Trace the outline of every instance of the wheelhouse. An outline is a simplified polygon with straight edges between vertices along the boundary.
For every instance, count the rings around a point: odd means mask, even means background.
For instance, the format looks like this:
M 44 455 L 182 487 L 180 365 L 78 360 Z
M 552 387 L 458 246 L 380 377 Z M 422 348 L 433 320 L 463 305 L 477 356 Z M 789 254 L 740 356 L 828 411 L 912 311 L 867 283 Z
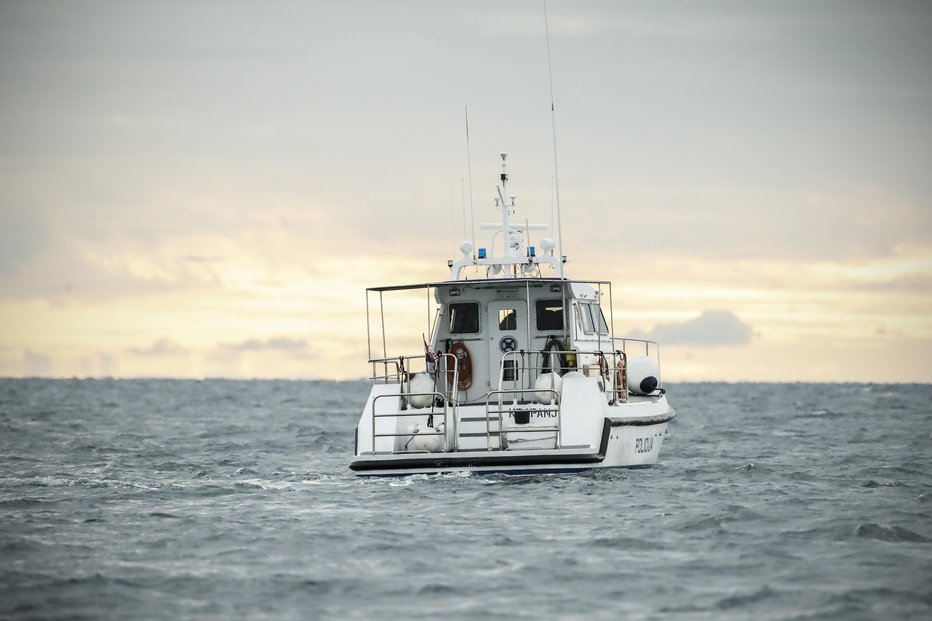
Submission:
M 650 341 L 614 338 L 611 282 L 539 278 L 512 278 L 441 282 L 367 289 L 368 335 L 369 361 L 373 368 L 373 379 L 396 382 L 398 374 L 421 372 L 433 358 L 456 351 L 460 359 L 469 358 L 468 381 L 462 382 L 457 399 L 462 404 L 484 399 L 489 391 L 502 390 L 506 384 L 529 390 L 539 374 L 551 371 L 558 363 L 561 371 L 576 370 L 587 376 L 605 375 L 607 368 L 615 368 L 629 351 L 659 359 L 659 348 Z M 394 315 L 392 297 L 399 295 L 408 300 L 422 298 L 425 309 L 420 329 Z M 391 334 L 396 329 L 409 335 L 408 342 L 396 340 Z

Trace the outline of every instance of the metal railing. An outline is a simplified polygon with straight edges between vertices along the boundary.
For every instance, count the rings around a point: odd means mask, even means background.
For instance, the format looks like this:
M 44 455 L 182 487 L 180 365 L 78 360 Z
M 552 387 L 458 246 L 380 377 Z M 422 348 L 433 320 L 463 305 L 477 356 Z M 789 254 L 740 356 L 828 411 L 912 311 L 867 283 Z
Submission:
M 551 389 L 542 390 L 530 389 L 523 389 L 515 391 L 508 390 L 504 391 L 499 390 L 488 393 L 486 401 L 486 429 L 487 451 L 497 450 L 492 445 L 492 437 L 497 435 L 499 439 L 499 450 L 504 450 L 508 448 L 507 433 L 528 433 L 532 434 L 543 433 L 555 433 L 555 448 L 561 447 L 561 409 L 558 403 L 558 396 L 555 390 Z M 510 405 L 506 405 L 503 395 L 516 393 L 528 393 L 549 392 L 554 396 L 550 404 L 546 405 L 536 403 L 529 407 L 527 402 L 523 403 L 516 399 Z M 530 425 L 530 416 L 535 413 L 554 412 L 556 416 L 556 425 L 548 426 Z M 516 427 L 504 428 L 505 414 L 510 414 L 514 418 Z M 528 414 L 528 423 L 518 423 L 516 413 Z M 491 429 L 492 414 L 497 414 L 498 430 Z M 497 409 L 492 409 L 493 396 L 497 396 Z
M 433 371 L 427 370 L 428 362 L 424 355 L 370 360 L 373 365 L 374 379 L 378 381 L 376 374 L 378 363 L 383 365 L 385 373 L 381 378 L 383 383 L 389 383 L 393 376 L 401 389 L 398 393 L 378 395 L 372 399 L 372 453 L 376 452 L 377 439 L 388 437 L 396 438 L 419 435 L 428 436 L 446 436 L 443 445 L 443 452 L 457 450 L 457 414 L 459 406 L 455 398 L 459 377 L 458 359 L 452 354 L 440 354 L 437 359 Z M 377 419 L 385 418 L 425 417 L 429 420 L 436 415 L 442 416 L 443 431 L 427 431 L 419 430 L 416 434 L 411 432 L 397 432 L 397 426 L 394 433 L 377 433 Z M 423 392 L 411 392 L 410 378 L 416 374 L 412 367 L 415 361 L 420 361 L 424 369 L 421 373 L 427 373 L 434 378 L 435 391 Z M 400 410 L 381 413 L 377 413 L 377 402 L 385 398 L 398 399 L 400 404 Z M 430 398 L 430 409 L 411 407 L 412 398 L 425 397 Z M 438 403 L 442 404 L 442 411 L 435 411 Z M 439 385 L 443 390 L 435 390 Z M 413 452 L 405 448 L 404 452 Z M 391 452 L 396 452 L 394 445 Z
M 508 433 L 555 433 L 557 448 L 562 443 L 562 411 L 559 392 L 551 387 L 534 387 L 536 380 L 547 372 L 562 373 L 579 370 L 588 377 L 599 377 L 609 405 L 617 405 L 628 401 L 627 372 L 628 352 L 640 354 L 639 348 L 643 347 L 644 355 L 655 358 L 659 366 L 659 345 L 655 342 L 641 339 L 615 338 L 612 343 L 619 348 L 612 352 L 569 350 L 521 350 L 504 353 L 499 366 L 497 387 L 485 395 L 486 450 L 504 450 L 508 448 Z M 439 354 L 435 363 L 422 353 L 417 355 L 370 359 L 373 381 L 385 384 L 393 383 L 401 385 L 398 393 L 379 395 L 372 400 L 372 452 L 376 452 L 377 439 L 389 437 L 444 436 L 443 452 L 456 451 L 459 447 L 458 423 L 459 401 L 459 361 L 454 354 Z M 420 429 L 416 434 L 409 431 L 398 432 L 397 423 L 393 432 L 377 433 L 377 419 L 442 416 L 443 431 Z M 543 426 L 520 423 L 505 428 L 504 419 L 517 413 L 530 415 L 555 412 L 556 424 Z M 434 379 L 434 391 L 412 393 L 410 385 L 411 378 L 418 373 L 426 373 Z M 400 411 L 378 413 L 376 403 L 383 398 L 398 398 Z M 411 408 L 411 398 L 430 398 L 430 408 Z M 550 403 L 543 403 L 539 393 L 550 394 Z M 498 447 L 493 446 L 494 437 L 499 437 Z M 492 424 L 496 417 L 498 424 L 496 430 Z M 401 452 L 412 452 L 407 446 Z M 391 452 L 399 452 L 394 445 Z M 658 377 L 660 388 L 663 381 Z
M 449 411 L 445 400 L 442 412 L 443 424 L 443 431 L 434 430 L 429 432 L 420 430 L 415 432 L 376 433 L 377 418 L 382 418 L 431 417 L 438 413 L 433 411 L 433 405 L 431 412 L 415 411 L 404 411 L 384 413 L 380 414 L 376 412 L 376 404 L 379 399 L 386 398 L 397 398 L 399 395 L 378 395 L 373 399 L 372 412 L 372 425 L 373 453 L 376 453 L 376 438 L 390 437 L 394 438 L 410 436 L 412 440 L 416 435 L 431 436 L 447 436 L 447 423 Z M 410 394 L 407 396 L 430 396 L 434 398 L 442 398 L 441 393 L 420 393 Z M 450 448 L 445 440 L 443 452 L 445 452 Z M 402 452 L 420 452 L 406 450 Z M 392 453 L 396 452 L 393 446 Z
M 403 355 L 395 357 L 370 359 L 369 362 L 372 366 L 371 380 L 377 383 L 397 383 L 401 382 L 405 375 L 426 371 L 426 360 L 424 354 L 418 355 Z M 381 372 L 379 368 L 381 365 Z
M 621 345 L 619 349 L 626 352 L 628 343 L 638 344 L 644 346 L 644 355 L 651 357 L 651 351 L 653 348 L 654 355 L 659 361 L 660 351 L 660 347 L 658 343 L 650 340 L 630 338 L 626 337 L 615 337 L 612 339 L 615 344 L 620 343 Z
M 656 342 L 650 340 L 619 337 L 615 337 L 612 344 L 616 346 L 620 343 L 618 350 L 623 353 L 627 352 L 629 343 L 636 344 L 639 348 L 642 344 L 644 348 L 644 355 L 650 358 L 655 358 L 658 369 L 658 390 L 663 388 L 662 367 L 660 355 L 660 345 Z
M 499 370 L 498 390 L 506 392 L 528 391 L 533 393 L 535 380 L 548 372 L 556 372 L 579 371 L 588 377 L 596 376 L 601 378 L 603 392 L 605 392 L 609 403 L 627 403 L 627 355 L 622 349 L 613 352 L 568 350 L 520 350 L 503 354 Z M 545 365 L 544 360 L 549 357 L 551 361 Z

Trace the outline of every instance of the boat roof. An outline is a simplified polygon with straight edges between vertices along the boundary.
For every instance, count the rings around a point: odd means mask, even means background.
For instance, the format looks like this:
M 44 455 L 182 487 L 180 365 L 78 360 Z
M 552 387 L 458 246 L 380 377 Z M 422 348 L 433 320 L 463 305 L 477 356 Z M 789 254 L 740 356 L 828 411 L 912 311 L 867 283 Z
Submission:
M 592 285 L 611 285 L 611 281 L 599 280 L 556 278 L 495 278 L 468 280 L 450 280 L 415 284 L 369 287 L 366 291 L 381 292 L 430 288 L 461 286 L 487 288 L 491 287 L 500 288 L 504 286 L 525 286 L 533 284 L 558 283 L 572 284 L 576 283 Z

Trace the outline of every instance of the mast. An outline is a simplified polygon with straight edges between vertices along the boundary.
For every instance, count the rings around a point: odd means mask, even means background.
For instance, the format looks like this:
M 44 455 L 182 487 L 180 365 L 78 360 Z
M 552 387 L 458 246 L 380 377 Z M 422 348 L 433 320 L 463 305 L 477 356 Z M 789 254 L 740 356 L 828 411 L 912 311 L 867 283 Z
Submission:
M 451 280 L 463 280 L 462 274 L 463 268 L 486 266 L 488 278 L 493 278 L 503 274 L 515 277 L 522 273 L 527 274 L 535 270 L 539 273 L 539 266 L 543 264 L 551 266 L 558 275 L 563 278 L 562 257 L 553 257 L 554 243 L 550 238 L 543 238 L 540 243 L 543 254 L 538 254 L 529 244 L 531 230 L 548 230 L 548 224 L 533 224 L 528 222 L 511 224 L 511 216 L 515 213 L 517 196 L 507 194 L 508 175 L 506 162 L 508 154 L 500 153 L 501 163 L 500 183 L 496 187 L 497 196 L 495 200 L 496 207 L 502 211 L 500 223 L 481 223 L 480 229 L 494 231 L 489 248 L 479 246 L 477 254 L 472 254 L 474 247 L 469 241 L 464 241 L 460 247 L 463 257 L 457 261 L 449 260 L 448 265 L 451 270 Z M 503 253 L 495 255 L 495 243 L 500 234 L 502 238 Z
M 507 154 L 503 153 L 501 155 L 502 162 L 501 185 L 496 187 L 499 198 L 496 201 L 496 205 L 502 209 L 502 228 L 504 257 L 512 257 L 516 255 L 511 245 L 510 214 L 511 210 L 515 205 L 514 201 L 515 197 L 507 197 L 511 200 L 506 200 L 507 195 L 506 190 L 508 177 L 506 167 L 506 162 Z

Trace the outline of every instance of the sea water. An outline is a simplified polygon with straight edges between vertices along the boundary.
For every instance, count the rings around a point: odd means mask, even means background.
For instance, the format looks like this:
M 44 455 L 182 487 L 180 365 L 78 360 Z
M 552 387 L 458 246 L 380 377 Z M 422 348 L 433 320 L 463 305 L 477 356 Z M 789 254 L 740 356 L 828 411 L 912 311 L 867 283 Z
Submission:
M 0 380 L 0 617 L 15 619 L 230 619 L 932 619 L 932 385 L 682 384 L 668 386 L 669 399 L 678 412 L 654 469 L 614 470 L 579 475 L 355 477 L 349 470 L 357 419 L 368 389 L 364 382 Z

